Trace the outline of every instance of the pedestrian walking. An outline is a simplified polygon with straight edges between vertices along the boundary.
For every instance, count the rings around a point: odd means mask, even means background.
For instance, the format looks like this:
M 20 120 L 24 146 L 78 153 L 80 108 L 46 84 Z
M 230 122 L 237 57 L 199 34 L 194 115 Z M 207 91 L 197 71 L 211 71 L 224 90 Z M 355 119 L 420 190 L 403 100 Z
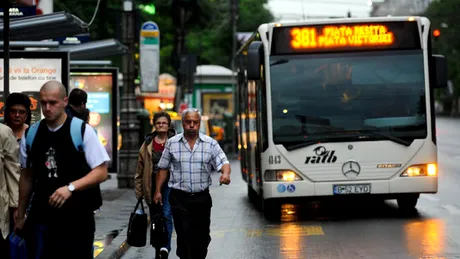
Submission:
M 93 211 L 99 208 L 102 204 L 102 199 L 99 184 L 108 178 L 107 165 L 109 157 L 92 128 L 81 120 L 75 117 L 68 117 L 65 111 L 68 101 L 65 87 L 57 81 L 51 81 L 44 84 L 40 90 L 40 102 L 44 119 L 30 126 L 21 140 L 20 147 L 20 162 L 23 169 L 20 180 L 20 194 L 18 212 L 18 219 L 15 227 L 16 231 L 22 231 L 26 222 L 25 232 L 29 233 L 27 241 L 27 248 L 32 256 L 37 259 L 56 258 L 88 259 L 93 258 L 93 247 L 95 227 L 95 223 Z M 33 196 L 30 202 L 31 206 L 26 218 L 26 209 L 29 204 L 31 191 Z
M 6 101 L 5 108 L 5 124 L 10 127 L 13 131 L 16 138 L 19 144 L 25 131 L 30 125 L 32 117 L 31 105 L 31 101 L 29 97 L 22 93 L 11 93 L 8 97 Z
M 83 90 L 78 88 L 74 88 L 70 93 L 68 99 L 68 105 L 67 105 L 65 110 L 68 116 L 71 117 L 73 116 L 81 119 L 85 122 L 85 118 L 86 106 L 88 97 L 87 93 Z
M 144 142 L 140 149 L 138 157 L 138 164 L 135 176 L 135 190 L 137 199 L 144 198 L 149 207 L 150 219 L 153 219 L 158 205 L 153 202 L 153 195 L 155 191 L 156 183 L 156 175 L 158 170 L 157 165 L 161 157 L 167 139 L 172 137 L 175 135 L 175 131 L 170 128 L 171 123 L 171 119 L 169 114 L 165 112 L 159 112 L 154 115 L 153 120 L 153 132 L 147 134 Z M 166 259 L 171 249 L 171 240 L 173 228 L 171 209 L 168 199 L 169 197 L 170 189 L 167 183 L 166 183 L 161 186 L 161 191 L 163 199 L 163 204 L 162 208 L 164 217 L 165 217 L 168 234 L 168 242 L 166 247 L 158 247 L 158 244 L 152 243 L 154 231 L 151 231 L 151 244 L 155 249 L 156 258 Z
M 209 244 L 211 240 L 210 231 L 212 199 L 209 190 L 211 183 L 212 166 L 222 173 L 220 177 L 220 184 L 230 184 L 230 164 L 225 154 L 216 140 L 199 132 L 201 121 L 201 115 L 197 109 L 189 108 L 182 113 L 182 123 L 184 131 L 167 141 L 161 158 L 158 164 L 159 171 L 157 175 L 156 188 L 154 199 L 155 203 L 162 203 L 162 195 L 159 189 L 169 179 L 168 184 L 171 188 L 169 200 L 172 210 L 174 225 L 177 235 L 177 256 L 182 259 L 206 259 Z
M 14 222 L 17 218 L 17 212 L 19 193 L 19 180 L 20 176 L 19 153 L 19 146 L 15 138 L 12 129 L 3 124 L 0 124 L 0 148 L 1 152 L 0 161 L 0 235 L 0 258 L 10 258 L 9 253 L 9 247 L 8 236 L 13 232 Z

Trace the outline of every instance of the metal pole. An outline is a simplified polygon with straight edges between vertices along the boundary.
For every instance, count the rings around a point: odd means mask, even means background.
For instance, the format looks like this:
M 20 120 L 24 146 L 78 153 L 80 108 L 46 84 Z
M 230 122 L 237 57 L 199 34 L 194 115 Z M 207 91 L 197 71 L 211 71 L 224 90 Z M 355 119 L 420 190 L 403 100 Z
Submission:
M 134 175 L 137 161 L 139 146 L 139 132 L 141 128 L 138 118 L 138 114 L 139 110 L 138 105 L 134 91 L 135 67 L 134 53 L 135 51 L 135 44 L 134 1 L 130 0 L 123 0 L 122 25 L 122 42 L 128 47 L 128 51 L 123 57 L 122 61 L 123 85 L 123 90 L 120 99 L 121 106 L 120 113 L 120 131 L 122 135 L 122 146 L 119 154 L 120 164 L 117 176 L 118 180 L 118 188 L 130 188 L 134 187 Z
M 231 0 L 231 8 L 232 30 L 232 40 L 232 62 L 231 66 L 233 75 L 232 76 L 233 80 L 232 85 L 232 89 L 233 111 L 233 125 L 231 134 L 232 136 L 232 146 L 230 150 L 236 154 L 237 150 L 236 145 L 237 145 L 236 138 L 235 129 L 234 131 L 235 125 L 236 120 L 237 122 L 236 105 L 238 105 L 239 104 L 235 101 L 237 100 L 236 95 L 236 79 L 234 75 L 235 73 L 235 63 L 236 55 L 237 49 L 236 51 L 237 39 L 237 33 L 238 11 L 238 0 Z
M 185 31 L 185 9 L 181 4 L 177 4 L 172 8 L 176 8 L 179 13 L 179 25 L 180 26 L 176 27 L 175 42 L 176 46 L 175 47 L 177 51 L 172 55 L 176 55 L 173 59 L 177 61 L 176 74 L 176 85 L 177 85 L 174 103 L 174 110 L 179 113 L 179 107 L 182 102 L 184 98 L 185 91 L 184 86 L 184 79 L 182 75 L 183 71 L 181 71 L 181 58 L 184 53 Z
M 4 58 L 3 60 L 4 64 L 3 69 L 4 67 L 4 87 L 4 103 L 6 103 L 6 100 L 9 94 L 10 88 L 9 76 L 10 60 L 9 61 L 10 55 L 10 14 L 9 10 L 11 5 L 7 0 L 5 5 L 4 12 L 4 17 L 3 42 Z

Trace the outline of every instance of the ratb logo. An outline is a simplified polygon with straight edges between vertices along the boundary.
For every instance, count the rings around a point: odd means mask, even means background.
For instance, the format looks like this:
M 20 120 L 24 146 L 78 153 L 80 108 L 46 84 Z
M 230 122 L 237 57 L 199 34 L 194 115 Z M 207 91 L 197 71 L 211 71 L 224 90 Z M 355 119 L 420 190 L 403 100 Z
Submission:
M 315 152 L 315 156 L 307 156 L 306 159 L 305 164 L 310 164 L 329 163 L 335 163 L 337 160 L 337 156 L 335 156 L 335 150 L 329 151 L 324 146 L 320 146 L 312 150 Z

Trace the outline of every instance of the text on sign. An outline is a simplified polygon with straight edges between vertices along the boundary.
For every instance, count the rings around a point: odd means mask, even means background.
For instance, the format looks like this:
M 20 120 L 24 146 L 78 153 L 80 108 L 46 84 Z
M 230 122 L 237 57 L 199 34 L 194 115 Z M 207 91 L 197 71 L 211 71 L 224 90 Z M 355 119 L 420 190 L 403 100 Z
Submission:
M 349 46 L 353 47 L 366 46 L 379 46 L 390 45 L 394 43 L 394 37 L 393 33 L 389 31 L 387 27 L 382 25 L 358 25 L 356 26 L 327 26 L 322 29 L 322 34 L 318 34 L 316 28 L 292 28 L 290 32 L 292 39 L 290 44 L 293 49 L 305 49 L 324 48 L 345 47 Z

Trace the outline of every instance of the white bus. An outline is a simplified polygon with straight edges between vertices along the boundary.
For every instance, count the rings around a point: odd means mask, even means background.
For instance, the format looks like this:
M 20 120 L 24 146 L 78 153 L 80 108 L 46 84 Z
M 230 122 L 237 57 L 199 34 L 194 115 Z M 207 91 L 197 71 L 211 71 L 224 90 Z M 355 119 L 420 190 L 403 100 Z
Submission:
M 420 193 L 437 193 L 438 185 L 437 154 L 433 89 L 447 86 L 447 65 L 443 56 L 432 54 L 430 21 L 423 17 L 372 17 L 374 18 L 316 20 L 291 23 L 276 23 L 262 24 L 238 52 L 237 59 L 238 70 L 237 111 L 238 144 L 243 178 L 247 182 L 249 199 L 261 201 L 266 216 L 270 216 L 283 203 L 292 198 L 309 198 L 373 196 L 385 199 L 396 199 L 399 207 L 404 210 L 415 209 Z

